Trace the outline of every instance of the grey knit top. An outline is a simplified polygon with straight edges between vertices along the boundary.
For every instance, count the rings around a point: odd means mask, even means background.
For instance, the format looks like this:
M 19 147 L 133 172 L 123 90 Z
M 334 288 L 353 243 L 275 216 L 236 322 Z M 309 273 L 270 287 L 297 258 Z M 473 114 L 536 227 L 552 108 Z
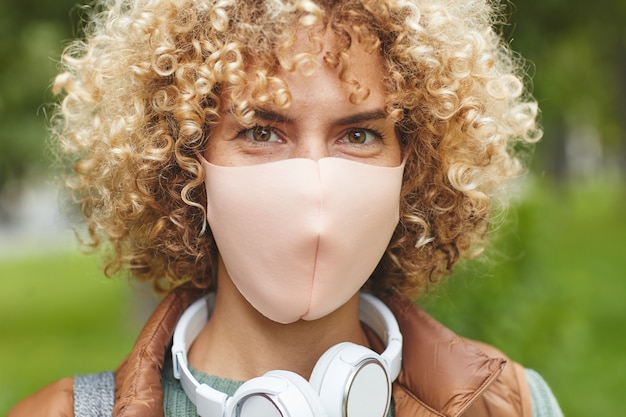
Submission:
M 114 372 L 104 372 L 96 374 L 75 376 L 74 385 L 74 417 L 108 417 L 112 416 L 115 393 Z M 162 384 L 164 397 L 164 417 L 197 417 L 196 407 L 186 395 L 182 388 L 180 381 L 174 378 L 171 359 L 167 354 L 162 373 Z M 533 417 L 563 417 L 562 413 L 556 399 L 546 382 L 537 372 L 527 369 L 526 374 L 531 393 Z M 206 384 L 230 396 L 231 397 L 244 382 L 235 381 L 211 376 L 190 367 L 191 372 L 200 384 Z M 393 406 L 389 410 L 388 417 L 393 417 Z

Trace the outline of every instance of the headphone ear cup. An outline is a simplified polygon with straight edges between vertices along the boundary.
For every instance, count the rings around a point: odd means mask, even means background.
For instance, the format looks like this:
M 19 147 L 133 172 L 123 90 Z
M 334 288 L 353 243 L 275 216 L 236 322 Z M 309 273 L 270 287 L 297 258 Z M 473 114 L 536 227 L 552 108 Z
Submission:
M 344 342 L 336 345 L 327 350 L 318 361 L 311 375 L 310 384 L 317 392 L 324 407 L 328 412 L 330 417 L 384 417 L 390 404 L 391 396 L 391 385 L 386 368 L 382 359 L 378 354 L 367 348 L 353 343 Z
M 260 377 L 254 378 L 245 382 L 228 401 L 226 417 L 327 417 L 327 414 L 315 391 L 308 381 L 294 372 L 279 370 L 273 370 Z

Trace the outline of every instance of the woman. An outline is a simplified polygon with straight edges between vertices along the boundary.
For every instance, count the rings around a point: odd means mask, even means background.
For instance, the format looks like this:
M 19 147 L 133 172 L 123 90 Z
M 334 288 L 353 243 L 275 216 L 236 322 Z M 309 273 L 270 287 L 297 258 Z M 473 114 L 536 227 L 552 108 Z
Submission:
M 74 176 L 68 181 L 87 221 L 91 245 L 107 240 L 113 248 L 108 273 L 127 267 L 138 280 L 151 281 L 157 290 L 168 293 L 142 331 L 132 352 L 115 372 L 64 379 L 27 398 L 10 415 L 103 415 L 130 416 L 237 415 L 518 416 L 561 415 L 555 401 L 541 377 L 508 360 L 494 348 L 460 339 L 409 302 L 425 292 L 429 284 L 450 271 L 460 257 L 473 255 L 486 237 L 497 193 L 506 181 L 522 172 L 511 150 L 515 144 L 538 140 L 537 105 L 525 92 L 517 63 L 491 25 L 499 15 L 490 1 L 294 1 L 122 0 L 98 2 L 84 40 L 72 44 L 64 53 L 65 70 L 56 78 L 55 92 L 65 94 L 54 119 L 55 136 L 74 163 Z

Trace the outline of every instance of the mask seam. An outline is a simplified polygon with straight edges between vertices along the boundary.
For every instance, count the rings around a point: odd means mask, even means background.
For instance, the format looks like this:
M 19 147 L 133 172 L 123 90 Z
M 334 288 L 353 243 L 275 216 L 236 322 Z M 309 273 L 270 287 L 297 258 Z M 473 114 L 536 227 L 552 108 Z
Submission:
M 307 311 L 305 315 L 309 314 L 312 308 L 313 296 L 315 288 L 315 278 L 317 270 L 320 247 L 321 237 L 321 230 L 317 230 L 317 241 L 312 275 L 311 278 L 311 289 L 309 299 L 309 305 Z M 317 170 L 318 182 L 319 205 L 318 208 L 318 219 L 317 223 L 319 228 L 321 229 L 322 223 L 322 209 L 324 201 L 323 202 L 322 182 L 321 169 L 320 165 L 319 160 L 315 161 Z

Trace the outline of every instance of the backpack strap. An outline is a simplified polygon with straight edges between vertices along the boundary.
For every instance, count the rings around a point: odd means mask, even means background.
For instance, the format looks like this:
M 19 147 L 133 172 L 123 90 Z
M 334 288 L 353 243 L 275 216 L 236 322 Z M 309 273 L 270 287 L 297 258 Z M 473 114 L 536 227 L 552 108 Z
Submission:
M 115 386 L 114 373 L 110 371 L 86 375 L 77 375 L 74 379 L 74 417 L 112 417 L 115 394 Z

